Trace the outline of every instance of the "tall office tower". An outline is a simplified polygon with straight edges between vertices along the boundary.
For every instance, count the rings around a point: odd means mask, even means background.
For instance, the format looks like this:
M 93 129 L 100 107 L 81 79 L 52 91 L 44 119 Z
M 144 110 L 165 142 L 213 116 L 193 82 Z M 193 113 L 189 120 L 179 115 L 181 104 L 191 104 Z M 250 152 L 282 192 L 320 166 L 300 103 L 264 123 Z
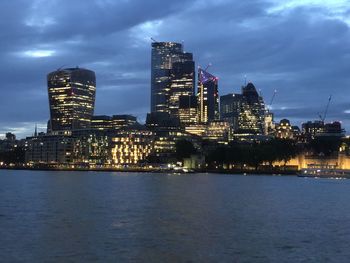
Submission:
M 221 96 L 220 97 L 220 114 L 221 120 L 228 122 L 234 131 L 238 130 L 239 126 L 239 122 L 238 121 L 243 101 L 243 96 L 240 94 L 231 94 L 233 93 Z
M 60 69 L 56 71 L 49 73 L 47 77 L 50 112 L 50 132 L 72 130 L 88 128 L 90 127 L 91 121 L 93 115 L 96 89 L 96 80 L 94 71 L 76 67 L 78 68 L 74 68 Z
M 180 123 L 185 125 L 188 124 L 194 124 L 198 123 L 198 104 L 197 97 L 194 95 L 186 96 L 184 95 L 179 97 L 179 107 L 178 112 Z
M 183 52 L 183 48 L 182 44 L 178 43 L 170 42 L 152 42 L 151 67 L 151 112 L 169 112 L 169 107 L 168 103 L 169 99 L 169 94 L 171 79 L 171 70 L 175 62 L 183 62 L 188 60 L 192 60 L 192 54 L 187 53 Z
M 241 111 L 239 117 L 239 129 L 244 132 L 247 133 L 260 134 L 264 134 L 265 118 L 265 106 L 262 97 L 258 93 L 254 85 L 250 81 L 247 85 L 242 87 L 242 93 L 243 99 L 241 107 Z
M 173 63 L 170 76 L 170 81 L 169 98 L 168 103 L 169 101 L 169 113 L 178 117 L 179 113 L 179 100 L 181 96 L 190 96 L 194 95 L 195 85 L 195 64 L 192 58 L 192 53 L 184 53 L 188 55 L 184 56 L 186 61 L 177 62 Z
M 199 113 L 198 111 L 199 117 L 199 121 L 202 123 L 207 123 L 208 121 L 219 120 L 219 107 L 218 84 L 218 78 L 212 75 L 203 69 L 199 68 L 198 73 L 198 95 Z

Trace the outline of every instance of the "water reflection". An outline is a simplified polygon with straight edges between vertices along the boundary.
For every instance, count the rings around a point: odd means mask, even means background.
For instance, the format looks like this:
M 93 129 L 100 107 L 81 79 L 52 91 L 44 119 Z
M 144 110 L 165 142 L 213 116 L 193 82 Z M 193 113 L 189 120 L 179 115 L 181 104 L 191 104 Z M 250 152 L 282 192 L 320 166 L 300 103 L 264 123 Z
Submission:
M 197 175 L 123 174 L 116 173 L 3 171 L 0 174 L 0 246 L 0 256 L 5 262 L 18 261 L 45 261 L 162 262 L 278 262 L 293 262 L 305 260 L 318 262 L 328 260 L 338 262 L 348 258 L 349 254 L 347 245 L 350 240 L 350 209 L 349 195 L 350 181 L 345 180 L 330 183 L 323 180 L 307 180 L 291 177 L 214 175 L 201 174 Z

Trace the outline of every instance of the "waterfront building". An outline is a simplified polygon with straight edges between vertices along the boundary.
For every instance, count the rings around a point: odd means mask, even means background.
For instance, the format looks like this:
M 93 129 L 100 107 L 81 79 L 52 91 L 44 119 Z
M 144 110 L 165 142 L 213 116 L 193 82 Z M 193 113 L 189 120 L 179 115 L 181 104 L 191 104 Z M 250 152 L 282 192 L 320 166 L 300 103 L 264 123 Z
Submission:
M 111 144 L 112 164 L 117 165 L 134 165 L 138 164 L 143 161 L 149 156 L 153 149 L 154 136 L 152 131 L 149 130 L 146 126 L 138 124 L 133 125 L 116 130 L 111 134 Z
M 154 130 L 155 139 L 154 142 L 154 146 L 150 160 L 151 162 L 166 163 L 176 163 L 176 142 L 180 140 L 186 140 L 190 141 L 194 144 L 198 145 L 196 138 L 190 134 L 185 132 L 181 129 L 174 129 L 172 130 L 161 128 Z
M 276 126 L 276 131 L 275 136 L 280 139 L 293 139 L 294 137 L 294 131 L 291 125 L 289 120 L 285 119 L 282 119 Z
M 26 138 L 26 146 L 25 159 L 26 163 L 35 164 L 48 164 L 55 165 L 64 164 L 68 164 L 72 162 L 73 142 L 73 138 L 71 135 L 63 134 L 57 135 L 40 133 L 36 136 Z
M 210 121 L 219 120 L 219 107 L 218 84 L 218 78 L 204 70 L 200 68 L 198 70 L 198 99 L 199 113 L 198 111 L 199 117 L 199 121 L 202 123 L 206 123 Z
M 156 112 L 169 112 L 169 94 L 171 82 L 171 71 L 173 68 L 173 64 L 177 62 L 181 62 L 192 61 L 192 54 L 183 51 L 183 45 L 179 43 L 171 42 L 152 42 L 151 65 L 151 113 Z M 177 67 L 181 68 L 182 65 L 178 64 Z M 191 62 L 185 65 L 191 66 Z M 174 89 L 175 87 L 175 81 L 174 83 Z M 175 71 L 172 72 L 175 74 Z
M 184 126 L 186 126 L 190 124 L 193 124 L 198 123 L 198 101 L 196 96 L 192 95 L 193 96 L 180 96 L 179 99 L 179 105 L 178 114 L 180 123 Z
M 77 130 L 72 132 L 73 143 L 72 162 L 77 165 L 84 166 L 102 165 L 106 165 L 111 164 L 112 160 L 110 145 L 110 137 L 109 131 L 98 129 L 93 129 L 89 130 L 85 129 L 86 130 Z
M 89 128 L 91 124 L 91 120 L 93 115 L 94 109 L 96 86 L 96 80 L 94 71 L 76 67 L 78 68 L 73 68 L 59 69 L 53 72 L 49 73 L 47 77 L 50 112 L 50 127 L 48 130 L 52 132 L 59 131 L 81 129 Z

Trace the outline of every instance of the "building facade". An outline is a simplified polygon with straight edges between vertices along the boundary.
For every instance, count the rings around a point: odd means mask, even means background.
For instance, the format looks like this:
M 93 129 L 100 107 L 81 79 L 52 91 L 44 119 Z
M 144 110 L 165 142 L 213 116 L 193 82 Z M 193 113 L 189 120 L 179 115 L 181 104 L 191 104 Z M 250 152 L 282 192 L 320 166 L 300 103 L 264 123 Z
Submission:
M 220 97 L 220 114 L 221 120 L 228 122 L 231 126 L 233 130 L 234 131 L 238 130 L 239 126 L 239 122 L 238 121 L 243 101 L 243 96 L 240 94 L 234 94 L 230 94 L 224 95 Z
M 187 53 L 185 54 L 189 54 L 185 61 L 177 62 L 173 63 L 171 71 L 171 78 L 168 101 L 169 105 L 169 113 L 178 117 L 179 113 L 179 103 L 181 97 L 187 97 L 191 96 L 195 94 L 195 65 L 192 59 L 192 54 Z
M 190 124 L 194 124 L 198 123 L 198 101 L 196 96 L 192 95 L 193 96 L 180 96 L 179 101 L 179 106 L 178 113 L 179 119 L 181 124 L 185 126 Z
M 144 160 L 149 156 L 153 149 L 154 136 L 152 131 L 151 131 L 144 126 L 139 124 L 134 125 L 117 130 L 111 135 L 111 144 L 112 164 L 117 165 L 135 165 Z
M 198 106 L 199 122 L 204 123 L 211 121 L 218 120 L 220 116 L 219 115 L 219 107 L 218 84 L 218 78 L 204 70 L 200 68 L 198 70 Z
M 169 112 L 169 94 L 171 83 L 171 72 L 174 63 L 179 62 L 192 61 L 192 54 L 184 52 L 182 44 L 173 42 L 152 42 L 151 65 L 151 112 Z
M 94 71 L 76 67 L 78 68 L 74 68 L 60 69 L 48 74 L 47 78 L 50 112 L 49 131 L 53 132 L 58 131 L 82 129 L 89 128 L 91 124 L 91 120 L 94 112 L 94 108 L 96 88 L 96 79 Z
M 248 134 L 257 134 L 261 135 L 265 133 L 264 131 L 265 123 L 265 105 L 262 98 L 258 93 L 253 83 L 249 82 L 247 85 L 242 87 L 242 101 L 238 119 L 238 125 L 239 127 L 238 132 Z
M 27 142 L 25 157 L 26 163 L 35 164 L 50 164 L 54 165 L 61 164 L 68 164 L 72 162 L 73 144 L 73 140 L 72 136 L 63 134 L 61 135 L 39 134 L 39 135 L 26 138 L 26 144 Z

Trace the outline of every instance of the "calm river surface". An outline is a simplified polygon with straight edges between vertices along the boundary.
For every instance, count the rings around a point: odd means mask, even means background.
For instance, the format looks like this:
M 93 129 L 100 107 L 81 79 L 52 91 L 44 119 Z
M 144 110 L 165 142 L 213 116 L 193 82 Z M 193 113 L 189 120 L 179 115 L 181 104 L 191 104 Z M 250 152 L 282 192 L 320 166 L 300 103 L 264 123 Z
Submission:
M 308 179 L 289 176 L 254 176 L 203 174 L 177 175 L 130 173 L 95 172 L 9 171 L 0 169 L 0 262 L 211 262 L 350 262 L 350 180 Z

